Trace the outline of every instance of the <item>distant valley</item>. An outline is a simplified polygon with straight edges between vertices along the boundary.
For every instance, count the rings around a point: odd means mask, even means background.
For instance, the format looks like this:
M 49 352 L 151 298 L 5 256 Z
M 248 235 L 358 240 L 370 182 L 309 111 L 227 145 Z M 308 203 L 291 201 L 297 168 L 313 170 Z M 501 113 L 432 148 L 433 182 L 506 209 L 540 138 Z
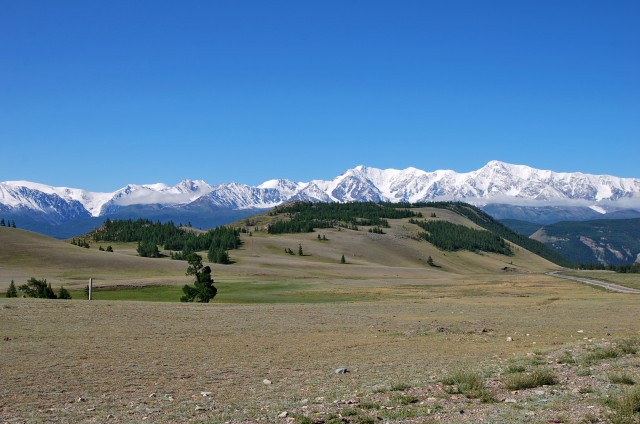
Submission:
M 640 218 L 632 219 L 619 219 L 584 221 L 566 221 L 545 225 L 516 220 L 503 220 L 502 223 L 519 233 L 545 244 L 570 261 L 578 263 L 597 263 L 609 265 L 619 265 L 640 263 Z

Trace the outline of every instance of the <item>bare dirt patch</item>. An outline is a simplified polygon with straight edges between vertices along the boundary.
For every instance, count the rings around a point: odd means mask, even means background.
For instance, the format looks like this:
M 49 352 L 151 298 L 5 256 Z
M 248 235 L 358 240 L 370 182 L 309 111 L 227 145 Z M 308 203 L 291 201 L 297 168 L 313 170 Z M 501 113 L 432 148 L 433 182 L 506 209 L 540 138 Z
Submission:
M 149 420 L 156 422 L 339 422 L 367 422 L 380 419 L 392 422 L 479 422 L 478 417 L 495 422 L 538 422 L 553 418 L 573 422 L 584 419 L 604 420 L 613 410 L 605 401 L 619 397 L 626 387 L 609 381 L 609 373 L 624 373 L 638 382 L 638 354 L 624 353 L 612 358 L 585 360 L 590 351 L 617 347 L 620 341 L 639 337 L 639 313 L 634 295 L 612 294 L 542 276 L 526 276 L 517 284 L 500 279 L 431 286 L 389 284 L 385 296 L 375 301 L 308 304 L 176 304 L 116 301 L 44 301 L 32 299 L 8 299 L 0 301 L 0 374 L 4 379 L 0 392 L 0 421 L 35 422 L 69 421 L 122 422 Z M 553 370 L 559 381 L 557 385 L 515 391 L 506 389 L 506 370 L 520 366 L 525 373 L 541 367 Z M 480 373 L 493 402 L 467 397 L 441 381 L 456 369 L 472 369 Z M 334 371 L 343 367 L 350 371 L 342 375 Z M 380 289 L 386 283 L 372 282 Z

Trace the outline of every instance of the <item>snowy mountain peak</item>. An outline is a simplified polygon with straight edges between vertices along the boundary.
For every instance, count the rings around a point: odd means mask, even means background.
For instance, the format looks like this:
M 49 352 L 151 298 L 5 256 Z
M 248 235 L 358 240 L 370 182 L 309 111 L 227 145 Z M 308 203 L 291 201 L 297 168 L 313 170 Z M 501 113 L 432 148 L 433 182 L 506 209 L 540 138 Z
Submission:
M 114 213 L 123 208 L 135 205 L 155 205 L 161 208 L 187 208 L 192 206 L 241 210 L 269 208 L 293 200 L 305 200 L 323 202 L 369 201 L 410 202 L 422 202 L 436 200 L 459 200 L 481 205 L 498 204 L 550 206 L 554 205 L 590 207 L 594 210 L 606 213 L 619 205 L 626 207 L 640 207 L 640 179 L 576 173 L 560 173 L 532 168 L 525 165 L 514 165 L 494 160 L 474 172 L 461 173 L 449 170 L 425 171 L 411 167 L 404 169 L 380 169 L 359 165 L 328 181 L 295 182 L 285 179 L 271 179 L 255 187 L 237 183 L 231 183 L 212 186 L 202 180 L 185 179 L 172 187 L 163 183 L 147 184 L 130 184 L 112 193 L 94 193 L 75 188 L 57 187 L 25 181 L 8 181 L 0 183 L 0 212 L 29 211 L 41 214 L 56 214 L 61 217 L 86 215 L 96 217 Z

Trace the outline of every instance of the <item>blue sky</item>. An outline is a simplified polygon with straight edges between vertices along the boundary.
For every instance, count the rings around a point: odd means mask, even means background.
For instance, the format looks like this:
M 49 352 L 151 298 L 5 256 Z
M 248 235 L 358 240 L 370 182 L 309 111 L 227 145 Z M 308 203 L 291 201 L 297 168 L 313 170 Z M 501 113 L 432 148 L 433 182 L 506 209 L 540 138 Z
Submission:
M 300 181 L 331 178 L 358 164 L 382 168 L 452 169 L 461 172 L 477 169 L 493 159 L 547 169 L 640 178 L 640 2 L 634 1 L 311 1 L 0 1 L 0 181 L 23 179 L 52 185 L 78 187 L 94 191 L 113 191 L 129 183 L 175 183 L 186 178 L 203 179 L 212 184 L 234 181 L 252 184 L 279 177 Z

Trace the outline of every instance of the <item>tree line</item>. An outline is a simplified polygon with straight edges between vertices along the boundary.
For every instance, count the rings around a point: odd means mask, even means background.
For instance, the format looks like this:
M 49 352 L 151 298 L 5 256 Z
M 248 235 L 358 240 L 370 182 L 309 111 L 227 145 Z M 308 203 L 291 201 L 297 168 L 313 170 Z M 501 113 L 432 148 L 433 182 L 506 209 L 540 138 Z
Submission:
M 92 235 L 93 241 L 116 242 L 138 242 L 138 255 L 148 257 L 160 257 L 159 244 L 166 250 L 172 251 L 171 255 L 173 259 L 186 259 L 192 252 L 208 250 L 208 258 L 211 262 L 220 263 L 230 263 L 228 250 L 237 249 L 240 245 L 240 230 L 229 227 L 219 227 L 200 234 L 180 228 L 170 221 L 165 223 L 155 222 L 145 219 L 112 220 L 107 219 L 102 226 L 93 231 Z
M 299 201 L 276 207 L 270 212 L 270 216 L 281 216 L 288 219 L 280 219 L 269 226 L 268 232 L 272 234 L 313 232 L 315 229 L 324 228 L 340 227 L 357 230 L 359 226 L 374 226 L 378 228 L 389 228 L 388 219 L 398 219 L 412 217 L 422 217 L 421 213 L 406 209 L 390 207 L 386 204 L 369 202 L 331 203 L 317 203 Z
M 427 202 L 429 203 L 401 204 L 399 205 L 409 205 L 412 207 L 430 207 L 450 210 L 467 218 L 477 225 L 502 238 L 558 265 L 566 267 L 574 267 L 575 264 L 541 242 L 531 239 L 512 230 L 496 220 L 492 217 L 480 209 L 470 204 L 459 202 Z
M 478 230 L 469 228 L 463 225 L 455 224 L 445 221 L 419 221 L 412 218 L 409 222 L 422 228 L 427 232 L 421 232 L 417 235 L 440 249 L 448 251 L 455 251 L 462 250 L 492 252 L 511 256 L 513 252 L 504 240 L 500 237 L 486 230 Z
M 18 290 L 23 293 L 27 297 L 49 299 L 71 299 L 71 296 L 68 290 L 61 286 L 57 295 L 51 287 L 51 283 L 47 283 L 46 279 L 41 280 L 31 277 L 26 284 L 20 285 L 17 289 L 14 282 L 12 279 L 6 294 L 6 298 L 18 297 Z
M 8 219 L 7 219 L 6 223 L 4 218 L 1 218 L 0 221 L 0 227 L 9 227 L 16 228 L 16 224 L 14 220 L 9 221 Z
M 600 263 L 581 263 L 576 265 L 576 268 L 583 270 L 602 270 L 613 271 L 617 273 L 640 273 L 640 263 L 629 264 L 615 265 L 607 265 Z

